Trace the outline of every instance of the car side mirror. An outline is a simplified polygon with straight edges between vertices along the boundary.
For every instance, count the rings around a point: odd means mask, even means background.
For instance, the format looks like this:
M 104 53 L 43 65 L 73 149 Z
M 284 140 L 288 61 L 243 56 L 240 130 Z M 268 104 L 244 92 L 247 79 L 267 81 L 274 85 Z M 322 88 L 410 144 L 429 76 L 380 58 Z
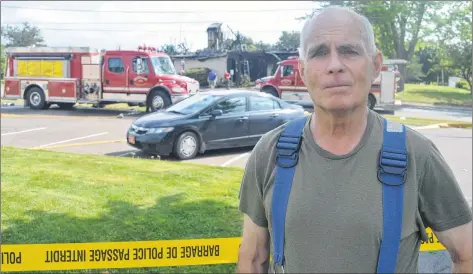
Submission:
M 212 117 L 220 116 L 223 115 L 223 111 L 219 109 L 217 110 L 213 110 L 211 113 Z

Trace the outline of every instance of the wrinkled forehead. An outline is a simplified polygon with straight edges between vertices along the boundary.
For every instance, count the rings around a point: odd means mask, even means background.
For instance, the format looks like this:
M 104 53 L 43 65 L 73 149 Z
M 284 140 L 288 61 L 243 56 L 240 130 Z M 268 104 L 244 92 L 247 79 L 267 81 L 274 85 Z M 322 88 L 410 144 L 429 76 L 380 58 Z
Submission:
M 327 46 L 353 45 L 359 47 L 365 47 L 365 42 L 364 38 L 366 34 L 361 20 L 353 16 L 342 16 L 334 17 L 322 16 L 314 21 L 308 26 L 309 28 L 306 35 L 306 49 L 315 45 L 323 44 Z

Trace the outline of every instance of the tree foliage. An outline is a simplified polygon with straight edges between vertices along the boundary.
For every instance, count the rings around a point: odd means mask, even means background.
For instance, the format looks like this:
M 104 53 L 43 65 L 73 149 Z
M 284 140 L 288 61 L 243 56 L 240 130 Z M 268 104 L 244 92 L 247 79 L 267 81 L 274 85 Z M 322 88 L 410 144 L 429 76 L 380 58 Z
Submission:
M 296 31 L 291 32 L 283 31 L 280 36 L 274 47 L 278 49 L 295 50 L 299 47 L 300 43 L 300 32 Z
M 27 22 L 25 22 L 21 27 L 15 26 L 6 25 L 5 27 L 1 26 L 1 31 L 2 43 L 4 43 L 5 47 L 18 47 L 41 46 L 45 46 L 44 38 L 42 37 L 40 29 L 38 27 L 34 26 Z

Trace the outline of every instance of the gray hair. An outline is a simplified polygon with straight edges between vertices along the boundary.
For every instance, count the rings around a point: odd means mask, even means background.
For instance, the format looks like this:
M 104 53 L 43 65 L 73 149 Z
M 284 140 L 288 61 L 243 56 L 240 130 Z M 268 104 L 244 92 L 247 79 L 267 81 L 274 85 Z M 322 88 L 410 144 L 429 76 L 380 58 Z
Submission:
M 304 61 L 306 57 L 306 47 L 305 43 L 309 34 L 311 30 L 312 25 L 318 16 L 327 11 L 334 10 L 344 11 L 349 13 L 360 19 L 362 23 L 362 35 L 363 45 L 365 50 L 368 55 L 373 56 L 376 54 L 376 47 L 374 33 L 373 28 L 371 24 L 368 19 L 364 16 L 359 14 L 348 8 L 337 6 L 329 6 L 319 13 L 306 21 L 300 34 L 299 58 Z

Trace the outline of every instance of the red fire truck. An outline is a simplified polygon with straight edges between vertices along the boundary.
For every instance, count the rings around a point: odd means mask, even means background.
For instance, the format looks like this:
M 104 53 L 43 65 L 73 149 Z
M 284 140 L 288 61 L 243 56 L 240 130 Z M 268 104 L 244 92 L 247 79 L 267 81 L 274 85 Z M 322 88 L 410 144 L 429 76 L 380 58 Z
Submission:
M 117 103 L 140 104 L 146 105 L 148 110 L 155 111 L 169 106 L 199 91 L 199 82 L 194 79 L 179 75 L 176 71 L 170 58 L 166 53 L 157 52 L 155 48 L 139 46 L 138 50 L 117 50 L 101 52 L 97 49 L 86 47 L 68 47 L 64 48 L 50 47 L 29 47 L 7 48 L 5 51 L 7 55 L 5 77 L 4 99 L 25 99 L 25 106 L 35 109 L 48 109 L 52 103 L 62 108 L 71 108 L 77 103 L 91 103 L 97 105 L 102 105 Z
M 301 78 L 298 68 L 298 56 L 293 56 L 278 63 L 278 68 L 273 76 L 269 76 L 256 80 L 256 88 L 263 92 L 268 93 L 287 101 L 295 103 L 307 102 L 311 102 L 311 99 L 308 93 L 308 91 Z M 383 66 L 382 73 L 373 83 L 368 99 L 368 106 L 372 109 L 375 107 L 382 108 L 386 110 L 393 110 L 395 105 L 395 92 L 396 88 L 395 73 L 387 70 L 387 66 Z

